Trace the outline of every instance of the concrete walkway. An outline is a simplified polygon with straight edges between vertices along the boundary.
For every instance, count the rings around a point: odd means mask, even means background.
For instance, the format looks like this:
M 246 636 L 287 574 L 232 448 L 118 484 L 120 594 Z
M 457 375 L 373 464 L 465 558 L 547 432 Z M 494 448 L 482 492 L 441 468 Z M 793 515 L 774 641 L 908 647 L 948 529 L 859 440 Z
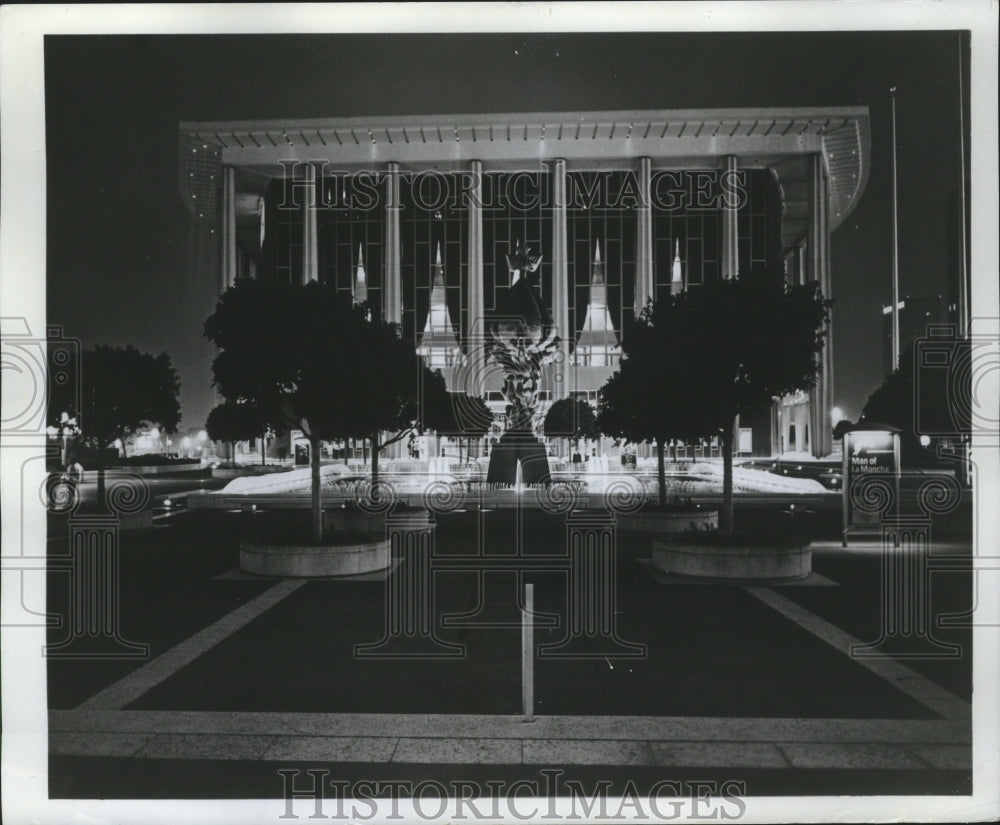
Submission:
M 900 662 L 883 656 L 854 660 L 940 717 L 932 720 L 878 719 L 616 716 L 538 716 L 531 722 L 512 716 L 123 710 L 126 706 L 302 587 L 304 580 L 278 582 L 258 596 L 88 699 L 75 709 L 49 711 L 50 754 L 62 756 L 189 760 L 296 761 L 304 762 L 509 765 L 575 765 L 797 769 L 972 770 L 970 704 Z M 770 588 L 747 587 L 746 592 L 824 642 L 843 652 L 861 641 Z

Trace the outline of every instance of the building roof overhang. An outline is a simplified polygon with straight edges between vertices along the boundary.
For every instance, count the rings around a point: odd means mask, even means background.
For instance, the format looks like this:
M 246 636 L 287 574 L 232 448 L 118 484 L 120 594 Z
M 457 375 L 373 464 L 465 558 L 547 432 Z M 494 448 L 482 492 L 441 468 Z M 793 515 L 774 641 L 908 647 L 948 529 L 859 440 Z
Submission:
M 181 191 L 191 214 L 214 226 L 214 201 L 223 165 L 238 169 L 241 192 L 261 195 L 272 178 L 284 176 L 295 162 L 328 161 L 335 170 L 381 169 L 393 161 L 405 170 L 436 169 L 442 171 L 466 169 L 472 160 L 482 161 L 486 169 L 540 169 L 553 160 L 564 159 L 568 169 L 620 169 L 638 165 L 638 158 L 650 157 L 654 169 L 716 169 L 726 156 L 736 156 L 738 168 L 771 168 L 783 195 L 783 242 L 787 249 L 804 236 L 811 208 L 808 156 L 821 153 L 828 176 L 830 229 L 835 229 L 855 207 L 867 182 L 870 163 L 870 127 L 868 107 L 813 107 L 801 108 L 653 110 L 548 113 L 477 114 L 203 122 L 180 123 L 179 172 Z

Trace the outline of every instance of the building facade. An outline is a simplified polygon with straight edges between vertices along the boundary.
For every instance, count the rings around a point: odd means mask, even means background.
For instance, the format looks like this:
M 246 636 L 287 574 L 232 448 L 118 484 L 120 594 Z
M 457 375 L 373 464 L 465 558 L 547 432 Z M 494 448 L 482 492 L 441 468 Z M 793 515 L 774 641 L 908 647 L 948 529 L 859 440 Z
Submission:
M 388 117 L 332 120 L 181 123 L 179 173 L 181 194 L 196 224 L 215 237 L 220 292 L 241 277 L 266 277 L 295 282 L 324 280 L 381 308 L 433 367 L 442 369 L 450 389 L 481 395 L 502 415 L 499 372 L 483 355 L 484 326 L 509 278 L 505 258 L 517 240 L 544 256 L 539 271 L 543 302 L 550 307 L 564 345 L 559 359 L 543 373 L 542 401 L 575 395 L 591 400 L 616 367 L 626 322 L 651 300 L 762 266 L 796 282 L 817 281 L 831 298 L 830 234 L 857 204 L 867 180 L 870 151 L 868 109 L 850 108 L 598 112 Z M 818 386 L 807 395 L 783 400 L 758 420 L 741 422 L 754 454 L 772 454 L 794 446 L 818 456 L 831 453 L 832 363 L 836 332 L 831 333 Z

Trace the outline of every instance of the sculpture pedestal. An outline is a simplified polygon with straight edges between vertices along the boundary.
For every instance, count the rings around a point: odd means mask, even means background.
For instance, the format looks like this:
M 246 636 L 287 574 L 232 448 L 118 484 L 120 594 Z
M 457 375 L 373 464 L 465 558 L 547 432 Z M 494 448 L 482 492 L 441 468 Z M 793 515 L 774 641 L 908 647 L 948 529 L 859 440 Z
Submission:
M 515 485 L 517 478 L 518 461 L 521 463 L 521 480 L 523 484 L 546 484 L 551 482 L 547 455 L 544 445 L 531 431 L 507 431 L 491 451 L 487 479 L 487 483 L 494 483 Z

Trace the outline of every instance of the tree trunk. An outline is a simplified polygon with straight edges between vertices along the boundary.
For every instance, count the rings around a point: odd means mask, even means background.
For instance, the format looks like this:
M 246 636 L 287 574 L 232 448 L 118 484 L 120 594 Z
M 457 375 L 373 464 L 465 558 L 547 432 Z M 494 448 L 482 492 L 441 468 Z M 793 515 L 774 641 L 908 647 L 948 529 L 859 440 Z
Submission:
M 344 461 L 345 467 L 349 462 L 349 440 L 346 436 L 343 440 Z
M 672 452 L 673 454 L 672 459 L 674 464 L 676 465 L 678 461 L 678 439 L 674 439 L 672 446 Z
M 723 494 L 722 511 L 720 515 L 720 531 L 727 533 L 731 533 L 733 529 L 734 513 L 733 482 L 733 450 L 735 417 L 732 418 L 723 429 L 721 440 L 723 455 Z
M 660 507 L 666 507 L 666 485 L 664 459 L 664 443 L 663 439 L 656 439 L 658 474 L 658 499 Z
M 266 466 L 266 433 L 262 434 L 260 439 L 261 445 L 261 466 Z
M 322 504 L 320 490 L 321 486 L 320 465 L 320 438 L 310 436 L 309 441 L 311 453 L 310 457 L 311 465 L 311 498 L 312 520 L 312 537 L 314 542 L 318 544 L 322 542 L 323 536 Z
M 380 449 L 378 432 L 371 436 L 371 462 L 373 497 L 377 496 L 376 488 L 378 483 L 378 457 Z

